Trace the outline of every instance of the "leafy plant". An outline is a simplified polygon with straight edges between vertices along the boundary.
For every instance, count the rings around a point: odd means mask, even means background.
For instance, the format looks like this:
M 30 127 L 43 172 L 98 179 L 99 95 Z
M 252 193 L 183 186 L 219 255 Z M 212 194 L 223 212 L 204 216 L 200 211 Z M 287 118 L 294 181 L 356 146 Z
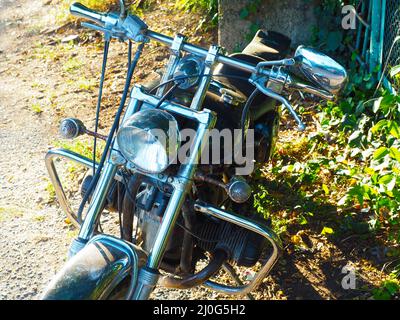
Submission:
M 207 30 L 209 27 L 214 28 L 218 25 L 218 0 L 178 0 L 176 3 L 176 7 L 181 10 L 199 11 L 205 13 L 205 17 L 200 21 L 199 26 L 201 28 Z
M 398 280 L 392 276 L 387 280 L 383 281 L 379 288 L 373 290 L 373 295 L 374 299 L 379 300 L 388 300 L 393 299 L 396 295 L 400 293 L 400 284 L 399 280 Z

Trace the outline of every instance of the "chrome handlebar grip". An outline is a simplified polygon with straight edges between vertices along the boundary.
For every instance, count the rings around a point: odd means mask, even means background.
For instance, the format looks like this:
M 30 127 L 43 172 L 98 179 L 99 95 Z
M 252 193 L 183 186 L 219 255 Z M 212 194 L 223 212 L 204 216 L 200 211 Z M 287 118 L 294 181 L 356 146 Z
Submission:
M 107 15 L 102 13 L 97 12 L 87 7 L 80 3 L 74 2 L 70 7 L 70 13 L 75 16 L 83 18 L 91 21 L 95 23 L 100 25 L 104 25 L 106 23 L 106 19 Z

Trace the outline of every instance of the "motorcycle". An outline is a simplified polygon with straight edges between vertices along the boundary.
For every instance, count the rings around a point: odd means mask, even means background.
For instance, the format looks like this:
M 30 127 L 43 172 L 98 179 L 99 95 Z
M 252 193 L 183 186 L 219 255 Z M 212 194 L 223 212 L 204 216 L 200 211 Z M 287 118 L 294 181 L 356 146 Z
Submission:
M 287 58 L 291 40 L 278 32 L 258 31 L 254 38 L 241 53 L 223 55 L 219 46 L 211 45 L 208 50 L 189 43 L 185 36 L 178 34 L 174 38 L 152 31 L 139 17 L 127 14 L 124 2 L 120 0 L 120 12 L 101 13 L 90 9 L 79 3 L 71 4 L 70 13 L 87 21 L 81 25 L 104 33 L 104 55 L 94 131 L 88 130 L 80 120 L 71 118 L 62 121 L 60 131 L 63 138 L 75 138 L 83 134 L 93 135 L 95 150 L 98 138 L 106 141 L 100 162 L 64 149 L 51 149 L 46 156 L 46 165 L 59 202 L 71 222 L 79 228 L 79 235 L 70 245 L 68 261 L 43 292 L 41 299 L 148 299 L 156 286 L 179 289 L 189 289 L 201 285 L 229 295 L 249 295 L 269 273 L 279 258 L 282 248 L 281 241 L 269 226 L 267 221 L 252 210 L 252 189 L 250 182 L 255 163 L 265 163 L 271 158 L 277 136 L 282 105 L 295 118 L 299 130 L 305 130 L 304 124 L 284 94 L 298 91 L 327 99 L 333 99 L 345 84 L 347 77 L 345 69 L 334 60 L 312 48 L 303 46 L 298 47 L 293 57 Z M 127 76 L 119 107 L 108 135 L 104 136 L 97 132 L 100 106 L 109 48 L 112 39 L 128 42 Z M 159 80 L 150 83 L 131 85 L 132 76 L 145 46 L 151 40 L 170 47 L 170 58 Z M 72 210 L 55 167 L 55 158 L 64 158 L 93 169 L 93 175 L 87 175 L 81 185 L 82 201 L 77 213 Z M 104 211 L 120 213 L 120 237 L 104 234 L 99 225 L 100 217 Z M 251 268 L 260 264 L 258 272 L 244 283 L 236 272 L 234 267 Z M 221 283 L 217 277 L 221 269 L 228 273 L 235 282 L 236 286 Z M 215 142 L 215 133 L 224 133 L 224 145 Z M 137 43 L 137 51 L 133 53 L 133 43 Z M 198 271 L 199 262 L 205 266 Z

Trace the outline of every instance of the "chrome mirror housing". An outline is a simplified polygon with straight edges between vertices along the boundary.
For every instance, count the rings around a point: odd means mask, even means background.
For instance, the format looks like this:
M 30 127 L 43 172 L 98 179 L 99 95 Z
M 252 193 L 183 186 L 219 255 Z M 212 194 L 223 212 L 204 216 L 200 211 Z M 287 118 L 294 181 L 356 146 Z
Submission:
M 299 46 L 295 52 L 296 68 L 298 72 L 304 78 L 313 84 L 316 85 L 332 94 L 336 94 L 343 88 L 347 81 L 347 73 L 344 67 L 328 56 L 312 48 L 303 46 Z

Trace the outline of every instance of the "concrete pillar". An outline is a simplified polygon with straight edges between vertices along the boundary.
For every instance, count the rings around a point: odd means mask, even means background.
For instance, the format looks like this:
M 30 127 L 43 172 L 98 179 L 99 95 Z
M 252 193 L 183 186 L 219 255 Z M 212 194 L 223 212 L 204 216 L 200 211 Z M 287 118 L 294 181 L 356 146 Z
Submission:
M 300 44 L 305 44 L 309 43 L 312 33 L 312 27 L 317 25 L 319 17 L 315 17 L 314 8 L 320 4 L 322 0 L 263 0 L 258 10 L 257 14 L 251 16 L 252 22 L 259 21 L 263 29 L 280 32 L 292 38 L 292 46 L 295 47 Z M 240 12 L 247 4 L 249 0 L 219 0 L 219 10 L 220 14 L 219 29 L 219 44 L 225 47 L 231 52 L 237 48 L 243 48 L 247 43 L 246 36 L 250 31 L 250 27 L 251 23 L 248 19 L 244 20 L 240 19 Z

